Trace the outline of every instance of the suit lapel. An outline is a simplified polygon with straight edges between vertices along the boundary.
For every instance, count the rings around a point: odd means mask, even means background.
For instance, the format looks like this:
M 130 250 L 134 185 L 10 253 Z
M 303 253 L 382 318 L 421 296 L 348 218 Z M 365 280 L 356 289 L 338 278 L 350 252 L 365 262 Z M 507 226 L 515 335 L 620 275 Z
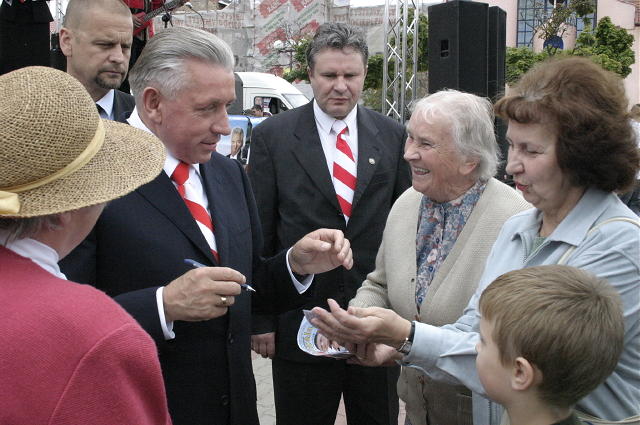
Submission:
M 202 177 L 204 189 L 208 199 L 211 216 L 214 228 L 214 233 L 217 249 L 220 259 L 220 264 L 226 264 L 229 251 L 229 243 L 228 226 L 225 225 L 228 220 L 225 220 L 226 214 L 225 208 L 226 204 L 219 201 L 226 199 L 224 192 L 225 185 L 222 179 L 221 173 L 215 173 L 212 162 L 218 159 L 214 155 L 209 162 L 200 165 L 200 170 Z
M 123 116 L 124 114 L 123 107 L 120 95 L 119 94 L 117 88 L 114 92 L 113 115 L 115 121 L 122 122 L 126 122 L 126 120 Z
M 123 123 L 127 123 L 127 118 L 130 116 L 135 104 L 134 100 L 128 95 L 116 89 L 114 91 L 114 95 L 113 112 L 114 120 Z
M 356 187 L 352 204 L 354 209 L 371 180 L 380 161 L 380 152 L 379 145 L 381 142 L 378 136 L 378 129 L 375 123 L 366 109 L 358 106 L 357 122 L 358 128 L 358 153 L 357 176 Z
M 137 192 L 165 216 L 199 249 L 215 264 L 213 256 L 206 241 L 194 219 L 166 173 L 161 172 L 159 176 L 149 183 L 138 188 Z
M 328 199 L 336 209 L 340 209 L 330 174 L 328 170 L 324 153 L 318 133 L 313 111 L 313 101 L 300 108 L 305 108 L 298 121 L 294 130 L 294 136 L 296 137 L 293 148 L 293 152 L 303 169 L 309 176 L 320 193 Z

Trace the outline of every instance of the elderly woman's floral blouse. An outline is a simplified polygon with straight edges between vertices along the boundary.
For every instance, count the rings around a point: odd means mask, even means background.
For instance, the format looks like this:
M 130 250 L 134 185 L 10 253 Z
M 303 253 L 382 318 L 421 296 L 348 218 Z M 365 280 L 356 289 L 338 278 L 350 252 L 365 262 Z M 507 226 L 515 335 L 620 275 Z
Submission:
M 433 278 L 453 247 L 467 220 L 486 186 L 486 182 L 478 182 L 462 196 L 449 202 L 440 203 L 430 200 L 427 196 L 423 196 L 420 207 L 418 230 L 416 238 L 417 277 L 416 288 L 416 304 L 419 312 Z

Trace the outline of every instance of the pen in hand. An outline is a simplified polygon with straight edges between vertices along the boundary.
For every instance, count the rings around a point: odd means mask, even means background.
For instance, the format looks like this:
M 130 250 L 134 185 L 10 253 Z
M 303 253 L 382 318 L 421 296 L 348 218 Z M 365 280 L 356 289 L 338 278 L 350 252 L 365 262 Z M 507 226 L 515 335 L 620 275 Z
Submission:
M 191 266 L 195 268 L 206 267 L 208 267 L 207 266 L 196 261 L 191 259 L 184 259 L 184 262 Z M 240 284 L 241 288 L 247 291 L 253 292 L 257 292 L 256 291 L 253 287 L 248 284 L 244 283 L 245 284 Z

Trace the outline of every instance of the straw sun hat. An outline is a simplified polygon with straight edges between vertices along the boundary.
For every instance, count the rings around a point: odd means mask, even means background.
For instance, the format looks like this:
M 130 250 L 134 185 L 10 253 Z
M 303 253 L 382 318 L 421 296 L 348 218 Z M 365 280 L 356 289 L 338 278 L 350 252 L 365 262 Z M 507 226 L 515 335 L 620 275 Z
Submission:
M 66 73 L 47 67 L 28 67 L 0 76 L 0 206 L 0 216 L 13 217 L 34 217 L 64 212 L 108 201 L 121 196 L 154 179 L 162 170 L 164 159 L 164 147 L 155 136 L 125 124 L 100 119 L 95 104 L 80 82 Z

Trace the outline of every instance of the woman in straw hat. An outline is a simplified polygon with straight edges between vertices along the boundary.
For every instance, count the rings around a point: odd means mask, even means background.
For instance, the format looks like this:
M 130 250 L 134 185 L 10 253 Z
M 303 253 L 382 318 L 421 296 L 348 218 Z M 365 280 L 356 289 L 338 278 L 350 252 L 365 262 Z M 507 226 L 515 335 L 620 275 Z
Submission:
M 67 74 L 50 68 L 30 67 L 0 76 L 0 121 L 3 127 L 0 137 L 0 305 L 3 327 L 0 333 L 0 418 L 1 424 L 170 424 L 160 368 L 154 343 L 132 318 L 107 296 L 91 287 L 67 282 L 57 266 L 58 260 L 70 252 L 90 231 L 107 201 L 123 195 L 154 178 L 162 168 L 164 153 L 162 145 L 154 136 L 125 125 L 100 119 L 93 102 L 80 83 Z

